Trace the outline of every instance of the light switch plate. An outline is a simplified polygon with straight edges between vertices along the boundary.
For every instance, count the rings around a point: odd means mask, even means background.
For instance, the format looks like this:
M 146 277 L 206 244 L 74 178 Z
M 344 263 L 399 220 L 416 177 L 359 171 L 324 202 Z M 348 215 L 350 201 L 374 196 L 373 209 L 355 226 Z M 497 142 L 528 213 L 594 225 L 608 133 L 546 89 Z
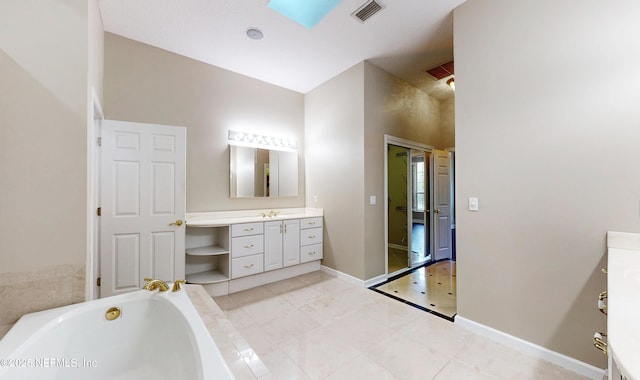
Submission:
M 371 195 L 373 196 L 370 196 L 370 205 L 376 205 L 377 201 L 377 199 L 375 195 Z
M 479 202 L 477 197 L 469 197 L 468 202 L 468 207 L 469 211 L 478 211 L 479 209 Z

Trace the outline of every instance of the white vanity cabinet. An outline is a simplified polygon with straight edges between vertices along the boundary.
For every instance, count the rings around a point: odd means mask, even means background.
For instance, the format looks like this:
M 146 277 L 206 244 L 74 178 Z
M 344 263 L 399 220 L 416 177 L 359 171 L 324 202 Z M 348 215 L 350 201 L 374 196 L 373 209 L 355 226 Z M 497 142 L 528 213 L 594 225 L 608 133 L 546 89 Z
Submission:
M 263 272 L 264 270 L 264 224 L 260 222 L 236 224 L 231 225 L 231 279 L 239 278 Z
M 192 213 L 187 214 L 186 256 L 187 282 L 202 284 L 207 292 L 214 297 L 233 293 L 281 280 L 320 270 L 323 256 L 323 210 L 311 208 L 290 208 L 270 210 L 246 210 Z
M 300 221 L 296 219 L 276 221 L 264 222 L 265 259 L 265 271 L 278 269 L 300 263 Z
M 186 230 L 185 248 L 186 258 L 185 269 L 186 281 L 195 284 L 211 284 L 229 280 L 229 230 L 228 226 L 214 227 L 190 227 L 188 226 Z
M 316 217 L 312 218 L 300 219 L 300 263 L 304 263 L 324 258 L 323 257 L 323 232 L 322 217 Z

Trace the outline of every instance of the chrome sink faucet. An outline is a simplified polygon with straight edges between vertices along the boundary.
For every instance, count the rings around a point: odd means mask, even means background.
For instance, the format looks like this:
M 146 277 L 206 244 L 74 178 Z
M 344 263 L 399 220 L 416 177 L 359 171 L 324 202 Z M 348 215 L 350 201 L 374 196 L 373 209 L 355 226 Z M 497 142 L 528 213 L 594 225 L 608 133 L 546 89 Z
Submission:
M 278 215 L 279 213 L 280 212 L 276 212 L 272 210 L 270 212 L 269 210 L 268 217 L 273 217 Z

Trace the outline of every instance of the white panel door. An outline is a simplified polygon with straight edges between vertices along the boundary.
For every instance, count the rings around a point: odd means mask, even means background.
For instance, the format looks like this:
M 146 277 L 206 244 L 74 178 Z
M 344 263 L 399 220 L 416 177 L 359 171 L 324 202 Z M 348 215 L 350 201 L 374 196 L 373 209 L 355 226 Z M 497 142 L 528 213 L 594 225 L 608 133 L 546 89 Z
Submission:
M 434 151 L 432 156 L 434 161 L 433 163 L 434 177 L 434 211 L 433 215 L 434 229 L 434 244 L 435 260 L 451 259 L 452 255 L 451 242 L 450 197 L 450 166 L 449 153 L 444 151 Z
M 283 238 L 284 228 L 281 221 L 264 222 L 264 270 L 267 271 L 282 268 L 283 266 Z
M 285 267 L 298 264 L 300 263 L 300 220 L 287 220 L 283 222 L 284 226 L 283 257 Z
M 143 286 L 145 277 L 171 281 L 184 278 L 185 254 L 184 250 L 185 228 L 186 172 L 186 131 L 184 127 L 177 127 L 105 120 L 102 124 L 101 166 L 100 268 L 101 278 L 100 297 L 120 294 L 139 289 Z

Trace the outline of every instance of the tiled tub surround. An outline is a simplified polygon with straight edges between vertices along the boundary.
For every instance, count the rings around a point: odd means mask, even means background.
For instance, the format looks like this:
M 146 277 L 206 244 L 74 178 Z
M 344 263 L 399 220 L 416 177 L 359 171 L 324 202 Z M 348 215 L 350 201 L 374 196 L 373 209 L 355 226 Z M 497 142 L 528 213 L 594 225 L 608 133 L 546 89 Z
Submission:
M 58 265 L 31 272 L 7 273 L 0 274 L 0 339 L 22 315 L 85 301 L 85 265 Z
M 214 307 L 211 316 L 206 314 L 202 316 L 224 355 L 232 360 L 228 364 L 238 379 L 434 379 L 440 380 L 463 379 L 586 379 L 580 375 L 545 361 L 537 359 L 483 337 L 448 321 L 336 277 L 318 271 L 232 294 L 214 298 L 224 313 Z

